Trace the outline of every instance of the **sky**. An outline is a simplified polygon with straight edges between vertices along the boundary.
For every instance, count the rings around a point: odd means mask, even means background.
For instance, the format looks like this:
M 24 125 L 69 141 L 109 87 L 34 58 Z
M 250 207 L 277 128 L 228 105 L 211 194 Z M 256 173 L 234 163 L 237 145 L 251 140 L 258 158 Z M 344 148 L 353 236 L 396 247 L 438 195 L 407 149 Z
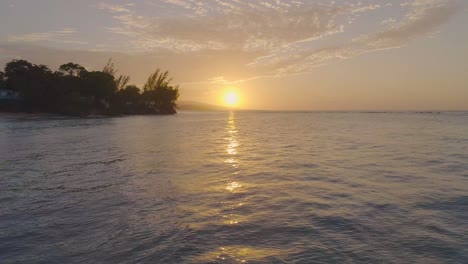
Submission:
M 131 82 L 141 87 L 150 73 L 159 68 L 170 71 L 174 84 L 180 84 L 181 100 L 223 105 L 223 95 L 236 92 L 240 101 L 238 107 L 249 109 L 308 110 L 468 110 L 468 0 L 337 0 L 333 1 L 297 0 L 160 0 L 99 1 L 83 0 L 78 1 L 50 0 L 1 0 L 0 5 L 0 66 L 13 59 L 25 59 L 36 64 L 44 64 L 54 69 L 67 62 L 79 63 L 89 70 L 101 70 L 108 59 L 112 58 L 120 74 L 131 75 Z

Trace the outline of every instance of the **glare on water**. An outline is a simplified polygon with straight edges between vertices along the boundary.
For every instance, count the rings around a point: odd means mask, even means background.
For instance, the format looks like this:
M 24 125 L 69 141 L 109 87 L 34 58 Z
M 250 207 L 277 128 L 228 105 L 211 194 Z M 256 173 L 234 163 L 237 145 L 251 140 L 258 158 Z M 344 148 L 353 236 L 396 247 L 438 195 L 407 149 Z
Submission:
M 187 113 L 169 117 L 137 117 L 92 119 L 0 118 L 0 250 L 1 263 L 129 263 L 284 263 L 308 262 L 361 263 L 462 263 L 467 258 L 468 178 L 467 157 L 468 115 L 464 113 L 295 113 L 267 112 Z

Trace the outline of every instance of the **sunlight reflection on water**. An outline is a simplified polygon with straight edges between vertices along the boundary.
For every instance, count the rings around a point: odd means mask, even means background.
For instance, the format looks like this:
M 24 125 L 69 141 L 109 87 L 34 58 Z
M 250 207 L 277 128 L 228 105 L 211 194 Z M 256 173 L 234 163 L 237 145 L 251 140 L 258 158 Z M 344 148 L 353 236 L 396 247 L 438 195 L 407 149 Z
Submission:
M 236 155 L 237 153 L 237 148 L 239 144 L 237 140 L 237 132 L 238 132 L 235 125 L 235 119 L 234 112 L 230 112 L 228 123 L 226 130 L 228 135 L 227 139 L 228 141 L 227 149 L 227 153 L 230 155 Z
M 238 167 L 239 169 L 239 163 L 237 157 L 238 153 L 237 149 L 239 145 L 237 135 L 238 131 L 236 127 L 235 120 L 235 116 L 234 112 L 230 112 L 226 129 L 227 135 L 227 152 L 228 156 L 225 162 L 237 169 L 231 173 L 231 179 L 226 188 L 229 192 L 234 193 L 239 190 L 243 186 L 235 180 L 236 175 L 237 176 L 239 172 Z M 224 214 L 222 217 L 229 220 L 224 220 L 223 223 L 229 225 L 233 225 L 238 224 L 240 220 L 236 214 L 231 213 L 229 214 Z M 228 211 L 232 211 L 234 207 L 231 206 L 227 208 Z M 240 202 L 238 206 L 243 205 Z
M 331 263 L 460 263 L 468 258 L 468 221 L 468 149 L 468 114 L 460 113 L 427 114 L 405 113 L 368 114 L 362 113 L 269 113 L 232 112 L 228 113 L 183 113 L 169 117 L 135 117 L 92 119 L 0 119 L 0 258 L 2 263 Z
M 237 182 L 230 182 L 226 188 L 228 191 L 233 192 L 242 187 L 242 185 L 241 185 Z
M 239 145 L 237 137 L 237 129 L 235 123 L 235 114 L 231 111 L 230 113 L 226 130 L 228 135 L 227 140 L 227 154 L 229 155 L 224 162 L 229 164 L 235 168 L 239 168 L 239 163 L 237 157 L 238 153 L 237 149 Z M 231 181 L 226 188 L 226 189 L 232 192 L 238 188 L 242 187 L 237 181 Z M 232 176 L 234 177 L 240 171 L 234 171 Z

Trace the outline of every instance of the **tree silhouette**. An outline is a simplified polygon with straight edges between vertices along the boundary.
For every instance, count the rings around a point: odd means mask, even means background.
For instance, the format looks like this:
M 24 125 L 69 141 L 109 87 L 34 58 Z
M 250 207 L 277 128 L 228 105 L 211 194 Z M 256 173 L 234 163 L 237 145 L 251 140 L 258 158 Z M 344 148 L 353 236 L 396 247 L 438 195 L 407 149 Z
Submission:
M 162 72 L 158 67 L 153 74 L 151 74 L 144 86 L 143 98 L 144 97 L 146 106 L 152 111 L 157 113 L 166 114 L 171 114 L 176 112 L 176 102 L 179 96 L 178 86 L 170 86 L 170 82 L 172 81 L 172 78 L 169 78 L 169 71 Z
M 5 75 L 1 70 L 0 72 L 0 89 L 6 89 L 6 82 Z
M 155 90 L 160 87 L 167 87 L 172 80 L 172 78 L 167 77 L 169 76 L 169 72 L 167 71 L 163 72 L 158 68 L 157 68 L 154 73 L 150 75 L 146 82 L 144 86 L 144 91 Z
M 117 79 L 116 75 L 118 71 L 115 67 L 114 63 L 113 62 L 111 57 L 106 64 L 103 69 L 103 72 L 111 75 L 114 77 L 117 88 L 117 90 L 121 90 L 125 88 L 129 82 L 130 80 L 130 76 L 124 75 L 120 75 Z
M 9 89 L 17 91 L 20 91 L 30 84 L 30 74 L 32 70 L 33 66 L 32 64 L 24 60 L 14 60 L 6 64 L 4 71 L 4 75 L 6 79 L 6 84 Z
M 116 71 L 115 66 L 113 62 L 112 63 L 112 58 L 110 58 L 104 67 L 102 71 L 103 72 L 109 74 L 113 76 L 117 73 L 117 69 Z
M 144 105 L 142 103 L 142 98 L 140 90 L 137 86 L 133 85 L 129 85 L 122 89 L 118 90 L 114 96 L 112 100 L 113 111 L 117 113 L 124 114 L 141 114 L 145 113 Z
M 115 83 L 117 87 L 117 90 L 121 90 L 125 88 L 129 82 L 130 80 L 130 76 L 124 75 L 120 75 L 116 80 L 115 78 Z
M 52 72 L 46 65 L 36 65 L 24 60 L 14 60 L 6 64 L 4 72 L 0 72 L 0 89 L 7 89 L 12 90 L 20 94 L 23 100 L 19 100 L 15 103 L 0 102 L 0 110 L 59 113 L 70 115 L 85 115 L 94 114 L 111 115 L 134 114 L 176 114 L 176 101 L 179 95 L 178 87 L 169 85 L 171 80 L 167 71 L 163 72 L 158 68 L 149 78 L 144 87 L 144 93 L 136 85 L 128 85 L 131 77 L 124 75 L 115 78 L 116 71 L 113 63 L 110 59 L 102 71 L 88 71 L 80 65 L 71 62 L 60 66 L 57 72 Z
M 64 64 L 59 67 L 59 72 L 68 74 L 70 76 L 78 76 L 82 73 L 86 72 L 86 69 L 83 67 L 81 65 L 70 62 L 71 63 Z
M 113 76 L 104 72 L 95 71 L 91 72 L 86 72 L 83 76 L 83 85 L 82 94 L 87 97 L 91 98 L 93 102 L 94 106 L 101 110 L 108 108 L 107 104 L 111 96 L 116 92 L 117 88 L 115 84 Z
M 22 95 L 29 111 L 33 111 L 49 107 L 47 100 L 47 96 L 50 96 L 53 92 L 53 73 L 46 65 L 34 65 L 24 60 L 14 60 L 6 64 L 5 71 L 6 83 L 7 89 L 14 90 Z

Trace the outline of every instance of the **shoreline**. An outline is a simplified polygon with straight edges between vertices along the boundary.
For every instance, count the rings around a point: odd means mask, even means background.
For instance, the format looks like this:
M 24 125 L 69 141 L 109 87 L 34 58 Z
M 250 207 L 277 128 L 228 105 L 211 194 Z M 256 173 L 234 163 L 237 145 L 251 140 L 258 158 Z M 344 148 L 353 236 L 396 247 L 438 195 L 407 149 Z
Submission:
M 68 118 L 73 119 L 81 119 L 104 118 L 115 118 L 119 117 L 140 116 L 170 116 L 175 115 L 178 113 L 170 114 L 145 114 L 123 115 L 101 115 L 97 114 L 85 115 L 69 115 L 53 113 L 45 113 L 39 112 L 35 113 L 21 112 L 8 112 L 0 111 L 0 118 L 57 118 L 64 119 Z
M 68 117 L 66 116 L 57 114 L 49 113 L 35 113 L 17 112 L 1 112 L 0 110 L 0 117 Z

